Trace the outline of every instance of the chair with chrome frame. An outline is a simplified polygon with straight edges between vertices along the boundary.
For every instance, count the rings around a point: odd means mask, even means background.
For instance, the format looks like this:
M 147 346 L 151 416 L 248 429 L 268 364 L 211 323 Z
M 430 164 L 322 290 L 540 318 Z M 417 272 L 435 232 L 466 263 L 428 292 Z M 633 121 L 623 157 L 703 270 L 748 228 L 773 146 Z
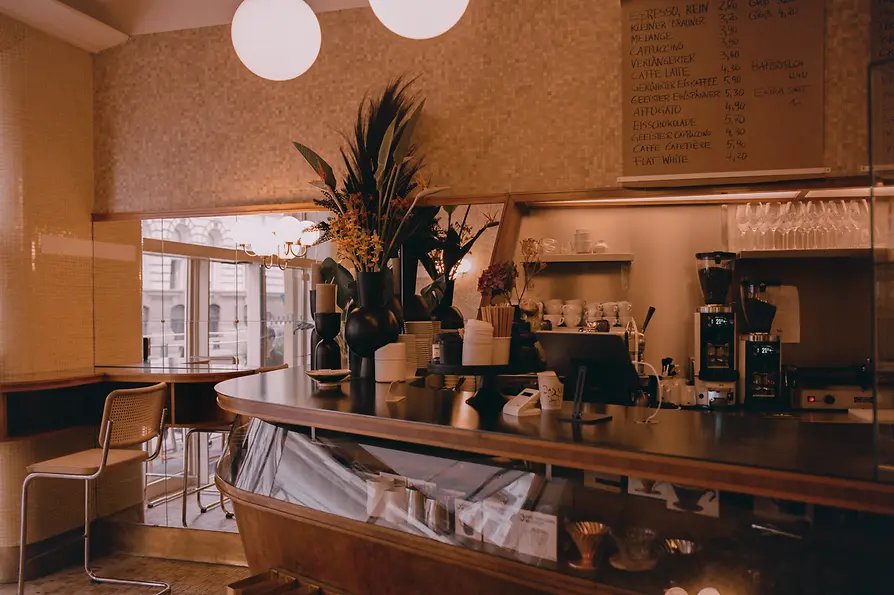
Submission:
M 27 500 L 29 483 L 38 478 L 80 480 L 85 482 L 84 569 L 92 582 L 161 588 L 156 595 L 164 595 L 171 592 L 170 585 L 166 583 L 102 577 L 95 575 L 90 568 L 90 534 L 91 482 L 101 476 L 107 468 L 129 463 L 151 461 L 159 455 L 162 443 L 167 385 L 162 383 L 143 388 L 114 390 L 106 398 L 104 407 L 99 439 L 101 447 L 75 453 L 30 465 L 22 487 L 20 543 L 17 595 L 23 595 L 27 538 Z M 150 456 L 146 450 L 133 448 L 154 438 L 159 438 L 154 451 Z
M 195 492 L 200 513 L 205 513 L 220 506 L 228 520 L 234 518 L 234 514 L 226 509 L 225 504 L 226 499 L 223 494 L 219 494 L 219 500 L 208 505 L 203 504 L 201 497 L 202 491 L 216 487 L 213 481 L 201 486 L 197 477 L 197 486 L 189 489 L 190 466 L 193 456 L 191 452 L 191 438 L 194 434 L 217 435 L 224 436 L 224 442 L 232 429 L 232 421 L 227 422 L 213 422 L 206 425 L 192 427 L 186 435 L 184 442 L 185 446 L 183 478 L 181 517 L 183 527 L 188 527 L 187 510 L 187 497 Z M 289 363 L 259 368 L 257 373 L 265 373 L 289 368 Z

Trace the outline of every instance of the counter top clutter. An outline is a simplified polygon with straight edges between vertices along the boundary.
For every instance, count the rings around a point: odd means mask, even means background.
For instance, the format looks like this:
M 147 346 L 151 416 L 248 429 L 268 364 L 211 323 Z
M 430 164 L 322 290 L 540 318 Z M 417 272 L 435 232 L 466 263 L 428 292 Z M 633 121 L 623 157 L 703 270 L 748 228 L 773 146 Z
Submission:
M 638 424 L 647 410 L 615 406 L 591 406 L 591 410 L 613 415 L 612 423 L 585 427 L 556 423 L 568 408 L 529 419 L 477 411 L 466 403 L 469 393 L 363 382 L 344 383 L 340 392 L 316 392 L 300 370 L 283 370 L 259 377 L 231 380 L 217 386 L 221 407 L 251 417 L 219 467 L 218 486 L 234 501 L 237 515 L 253 527 L 242 531 L 246 551 L 264 567 L 300 562 L 302 571 L 351 590 L 337 558 L 315 555 L 307 540 L 322 539 L 351 559 L 365 560 L 358 572 L 380 568 L 375 575 L 383 590 L 404 592 L 437 564 L 452 566 L 437 571 L 445 576 L 440 592 L 453 593 L 472 588 L 462 580 L 499 580 L 517 593 L 663 593 L 674 586 L 692 594 L 713 587 L 723 594 L 848 593 L 844 586 L 874 584 L 891 571 L 879 561 L 885 546 L 865 538 L 865 526 L 892 526 L 892 518 L 873 515 L 852 516 L 821 505 L 894 513 L 894 487 L 871 482 L 871 431 L 864 425 L 801 424 L 792 420 L 687 411 L 669 412 L 658 425 Z M 271 540 L 282 544 L 279 552 L 261 545 Z M 309 539 L 282 539 L 298 530 Z M 847 454 L 833 446 L 842 442 L 853 446 Z
M 647 476 L 707 487 L 725 487 L 745 492 L 869 510 L 894 512 L 894 486 L 875 483 L 876 463 L 871 424 L 839 424 L 805 423 L 795 418 L 676 410 L 661 411 L 658 424 L 641 424 L 655 409 L 584 403 L 584 412 L 612 415 L 612 422 L 582 427 L 558 421 L 571 413 L 572 403 L 565 401 L 561 410 L 532 417 L 506 417 L 499 408 L 477 409 L 468 403 L 472 393 L 425 388 L 418 382 L 392 385 L 357 381 L 342 383 L 340 391 L 317 391 L 302 369 L 294 368 L 266 374 L 233 379 L 217 385 L 218 403 L 226 411 L 271 421 L 397 439 L 413 443 L 484 452 L 560 465 L 573 464 L 597 471 Z

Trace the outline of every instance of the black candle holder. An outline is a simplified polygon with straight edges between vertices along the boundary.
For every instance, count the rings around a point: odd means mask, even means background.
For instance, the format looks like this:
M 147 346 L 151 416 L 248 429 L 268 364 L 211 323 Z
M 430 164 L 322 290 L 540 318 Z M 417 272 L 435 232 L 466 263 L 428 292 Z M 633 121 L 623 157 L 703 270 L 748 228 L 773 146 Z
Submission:
M 315 327 L 311 332 L 310 343 L 310 369 L 315 370 L 319 369 L 316 361 L 315 348 L 320 339 L 320 338 Z M 311 317 L 315 322 L 316 308 L 316 290 L 309 290 L 309 302 L 311 313 Z
M 342 358 L 340 348 L 335 340 L 341 329 L 341 313 L 318 313 L 314 314 L 315 330 L 320 339 L 313 349 L 315 369 L 340 369 L 342 365 Z

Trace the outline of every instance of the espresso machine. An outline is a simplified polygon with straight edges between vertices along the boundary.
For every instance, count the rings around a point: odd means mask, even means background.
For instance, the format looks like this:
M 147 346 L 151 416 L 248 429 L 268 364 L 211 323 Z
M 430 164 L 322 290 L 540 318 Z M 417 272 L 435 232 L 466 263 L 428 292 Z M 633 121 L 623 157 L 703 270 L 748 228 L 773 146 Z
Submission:
M 777 310 L 773 295 L 773 289 L 781 285 L 777 282 L 744 280 L 741 285 L 741 303 L 748 334 L 741 335 L 738 354 L 739 384 L 738 390 L 739 402 L 746 409 L 760 411 L 777 411 L 787 409 L 787 403 L 783 403 L 783 380 L 782 371 L 781 340 L 779 336 L 772 334 L 774 320 Z
M 700 307 L 695 314 L 695 350 L 694 365 L 696 405 L 717 409 L 736 406 L 737 371 L 736 346 L 737 337 L 734 311 L 727 298 L 733 275 L 732 267 L 736 254 L 728 252 L 706 252 L 696 254 L 699 281 L 705 305 Z

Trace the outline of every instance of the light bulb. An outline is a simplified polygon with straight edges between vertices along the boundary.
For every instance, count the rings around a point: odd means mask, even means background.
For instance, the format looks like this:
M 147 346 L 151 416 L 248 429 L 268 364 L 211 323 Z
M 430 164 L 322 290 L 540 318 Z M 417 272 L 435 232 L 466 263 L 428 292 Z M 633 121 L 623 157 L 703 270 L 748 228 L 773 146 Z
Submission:
M 284 216 L 275 223 L 274 230 L 277 241 L 282 244 L 289 243 L 298 243 L 304 231 L 305 227 L 304 222 L 292 216 Z
M 322 235 L 319 230 L 312 229 L 315 223 L 311 221 L 301 221 L 300 224 L 302 228 L 301 237 L 301 244 L 304 246 L 311 246 L 317 242 Z
M 439 36 L 453 27 L 461 19 L 469 4 L 469 0 L 370 0 L 370 5 L 377 18 L 391 31 L 401 36 L 412 39 L 427 39 Z
M 260 256 L 270 256 L 277 255 L 279 245 L 276 238 L 272 232 L 266 231 L 255 237 L 251 243 L 251 248 L 254 253 Z
M 321 47 L 321 28 L 315 13 L 303 0 L 244 0 L 233 17 L 231 32 L 232 43 L 239 58 L 248 69 L 262 78 L 278 81 L 290 80 L 306 72 L 315 62 Z

